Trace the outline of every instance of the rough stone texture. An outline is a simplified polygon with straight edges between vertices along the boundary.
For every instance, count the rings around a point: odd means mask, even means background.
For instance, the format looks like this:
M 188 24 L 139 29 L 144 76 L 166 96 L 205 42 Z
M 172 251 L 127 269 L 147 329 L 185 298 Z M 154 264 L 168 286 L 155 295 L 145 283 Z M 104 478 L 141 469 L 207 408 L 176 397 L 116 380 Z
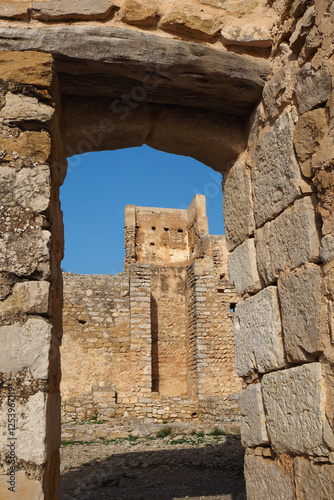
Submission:
M 278 217 L 273 221 L 266 224 L 255 232 L 255 242 L 257 254 L 257 262 L 259 273 L 262 279 L 268 284 L 274 281 L 279 275 L 281 271 L 292 269 L 307 262 L 317 261 L 319 257 L 319 253 L 320 243 L 315 214 L 316 200 L 312 197 L 308 197 L 301 200 L 297 200 L 294 205 L 286 210 Z
M 234 322 L 235 354 L 235 368 L 238 375 L 243 377 L 251 375 L 254 372 L 265 373 L 271 370 L 276 370 L 285 367 L 284 351 L 282 339 L 282 328 L 276 287 L 271 286 L 266 288 L 254 296 L 239 303 L 236 308 Z
M 46 435 L 46 414 L 47 394 L 40 392 L 33 395 L 24 403 L 17 402 L 15 406 L 16 428 L 15 432 L 16 442 L 16 456 L 18 460 L 24 460 L 28 462 L 33 462 L 39 465 L 44 464 L 46 459 L 45 441 Z M 1 408 L 0 445 L 0 452 L 7 452 L 8 439 L 7 416 L 7 399 L 4 399 Z
M 37 282 L 24 282 L 15 284 L 9 297 L 3 301 L 0 301 L 0 316 L 4 316 L 7 314 L 28 313 L 35 314 L 47 314 L 49 305 L 49 293 L 50 283 L 41 281 Z
M 44 500 L 44 495 L 42 490 L 42 486 L 40 481 L 33 479 L 29 479 L 26 475 L 24 471 L 16 471 L 15 476 L 15 496 L 21 500 Z M 8 476 L 0 475 L 0 500 L 10 500 L 10 494 L 13 498 L 13 494 L 8 492 L 8 485 L 7 481 L 9 480 Z
M 330 73 L 326 67 L 322 67 L 317 70 L 313 68 L 311 63 L 306 63 L 299 72 L 296 79 L 295 90 L 299 111 L 302 114 L 327 101 L 330 96 L 332 89 L 332 82 Z
M 261 388 L 261 384 L 257 384 L 253 385 L 249 385 L 246 390 L 241 391 L 239 394 L 239 398 L 240 412 L 242 417 L 241 424 L 241 438 L 243 446 L 248 447 L 252 447 L 259 446 L 263 444 L 267 444 L 269 440 L 266 428 L 266 421 L 263 404 Z
M 163 15 L 159 23 L 160 28 L 177 34 L 182 33 L 188 34 L 189 32 L 198 37 L 204 40 L 206 40 L 218 35 L 219 30 L 222 26 L 222 20 L 219 14 L 214 17 L 210 11 L 207 13 L 195 5 L 193 5 L 180 8 L 168 9 L 167 13 Z
M 49 259 L 50 251 L 50 243 L 51 233 L 45 230 L 41 231 L 36 229 L 32 226 L 24 226 L 13 233 L 9 231 L 0 241 L 0 271 L 7 271 L 22 276 L 29 276 L 37 270 L 43 279 L 49 277 L 50 269 Z
M 261 226 L 265 223 L 277 215 L 300 195 L 300 182 L 301 178 L 299 168 L 295 156 L 293 145 L 293 120 L 288 110 L 276 120 L 273 127 L 258 143 L 255 149 L 252 160 L 252 170 L 251 168 L 254 206 L 254 215 L 257 227 Z
M 52 328 L 50 324 L 42 318 L 29 318 L 22 326 L 15 324 L 0 327 L 1 337 L 4 343 L 1 353 L 1 369 L 3 373 L 11 373 L 14 377 L 21 369 L 28 368 L 33 377 L 47 379 L 48 377 L 49 359 L 49 354 L 51 342 L 51 334 Z
M 52 118 L 54 111 L 53 107 L 40 103 L 37 98 L 33 98 L 18 94 L 13 94 L 9 92 L 6 96 L 6 103 L 0 112 L 0 120 L 4 123 L 8 124 L 26 121 L 32 121 L 49 122 Z
M 153 24 L 157 20 L 158 16 L 159 8 L 159 1 L 152 1 L 143 3 L 137 0 L 126 0 L 122 12 L 122 20 L 128 23 L 140 26 Z
M 315 20 L 314 11 L 314 6 L 310 6 L 306 11 L 303 17 L 300 19 L 298 21 L 295 29 L 289 40 L 290 44 L 290 48 L 295 52 L 299 53 L 302 48 L 306 38 Z
M 258 272 L 256 258 L 256 251 L 254 242 L 254 238 L 247 240 L 235 249 L 228 257 L 228 268 L 229 278 L 239 294 L 254 292 L 259 291 L 262 287 L 261 279 Z
M 324 341 L 329 334 L 328 327 L 328 306 L 325 297 L 324 285 L 320 269 L 317 265 L 308 269 L 301 269 L 278 280 L 279 299 L 280 299 L 284 341 L 285 348 L 288 360 L 292 362 L 298 362 L 314 360 L 324 348 Z
M 28 52 L 22 52 L 18 58 L 15 53 L 7 52 L 0 52 L 0 70 L 1 78 L 5 80 L 9 79 L 19 83 L 35 85 L 39 87 L 48 87 L 51 85 L 53 76 L 52 69 L 52 56 L 38 52 L 26 51 Z
M 1 167 L 1 182 L 0 191 L 1 203 L 7 206 L 21 205 L 23 207 L 28 208 L 36 212 L 43 212 L 48 208 L 50 201 L 51 182 L 50 173 L 50 169 L 48 165 L 44 165 L 33 168 L 24 168 L 17 173 L 12 167 Z
M 247 500 L 294 500 L 294 491 L 292 480 L 289 474 L 282 469 L 278 464 L 272 460 L 250 455 L 245 455 L 245 473 L 247 496 Z
M 295 129 L 293 139 L 294 145 L 303 175 L 310 178 L 312 174 L 311 169 L 311 163 L 310 159 L 319 147 L 322 139 L 326 131 L 327 125 L 326 112 L 325 108 L 321 108 L 304 113 L 299 120 Z
M 42 20 L 56 20 L 83 19 L 87 18 L 92 19 L 103 19 L 107 17 L 113 7 L 109 0 L 94 0 L 94 2 L 87 0 L 58 0 L 54 1 L 32 1 L 32 9 L 33 17 Z
M 323 425 L 326 420 L 325 411 L 326 390 L 320 363 L 312 363 L 270 374 L 263 375 L 262 384 L 262 390 L 265 409 L 267 417 L 267 428 L 271 444 L 276 453 L 283 453 L 321 455 L 328 454 L 328 449 L 323 440 Z
M 67 26 L 59 28 L 44 28 L 20 29 L 0 28 L 0 50 L 38 50 L 62 56 L 58 68 L 65 78 L 59 82 L 63 92 L 71 94 L 85 90 L 84 95 L 111 95 L 118 98 L 127 88 L 130 92 L 138 85 L 142 88 L 144 82 L 152 72 L 158 77 L 158 89 L 150 91 L 150 98 L 156 94 L 160 102 L 176 104 L 175 97 L 181 105 L 219 109 L 234 114 L 248 114 L 260 97 L 266 76 L 270 70 L 270 64 L 266 61 L 214 49 L 208 46 L 203 46 L 178 40 L 166 39 L 147 33 L 137 33 L 133 30 L 102 27 Z M 94 62 L 95 72 L 87 71 L 87 59 Z M 96 74 L 102 75 L 97 84 Z M 202 85 L 203 77 L 206 83 Z
M 26 132 L 22 132 L 18 138 L 6 137 L 4 135 L 0 135 L 1 158 L 4 162 L 14 160 L 12 159 L 17 159 L 17 156 L 21 158 L 26 157 L 42 162 L 47 161 L 50 155 L 51 149 L 51 142 L 49 134 L 46 132 L 39 132 L 30 131 Z M 4 172 L 3 168 L 1 172 Z
M 321 242 L 320 251 L 320 256 L 324 263 L 326 263 L 330 261 L 330 260 L 334 258 L 334 236 L 332 235 L 326 235 L 322 238 Z
M 294 465 L 297 500 L 320 500 L 329 499 L 333 496 L 334 482 L 334 464 L 319 464 L 302 457 L 296 457 L 294 460 Z
M 299 65 L 295 60 L 285 65 L 274 74 L 266 84 L 263 91 L 263 98 L 266 109 L 271 118 L 276 118 L 286 105 L 291 102 L 294 94 L 294 85 L 296 76 L 299 70 Z
M 31 1 L 27 2 L 21 1 L 19 2 L 5 2 L 0 4 L 0 18 L 3 17 L 7 18 L 20 19 L 27 17 L 28 13 L 28 10 L 31 6 Z
M 229 45 L 239 45 L 255 47 L 262 47 L 267 48 L 271 46 L 271 38 L 269 30 L 263 26 L 251 26 L 235 25 L 233 26 L 229 25 L 223 27 L 221 31 L 221 37 L 224 44 Z
M 250 174 L 242 160 L 238 160 L 223 177 L 224 202 L 223 207 L 225 230 L 227 250 L 232 251 L 236 246 L 240 244 L 254 231 L 255 227 L 254 217 L 252 207 L 252 196 Z

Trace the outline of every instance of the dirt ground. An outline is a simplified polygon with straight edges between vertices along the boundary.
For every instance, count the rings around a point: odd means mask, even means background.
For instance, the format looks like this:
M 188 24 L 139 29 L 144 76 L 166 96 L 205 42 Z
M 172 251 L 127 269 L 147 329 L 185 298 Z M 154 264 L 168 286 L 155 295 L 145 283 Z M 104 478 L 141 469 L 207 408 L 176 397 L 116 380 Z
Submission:
M 127 438 L 112 440 L 101 440 L 91 443 L 64 442 L 61 450 L 62 464 L 62 487 L 61 500 L 218 500 L 246 500 L 243 467 L 244 450 L 240 443 L 239 435 L 216 435 L 212 436 L 197 434 L 193 431 L 192 435 L 158 437 L 154 436 L 144 437 L 136 437 L 131 435 Z

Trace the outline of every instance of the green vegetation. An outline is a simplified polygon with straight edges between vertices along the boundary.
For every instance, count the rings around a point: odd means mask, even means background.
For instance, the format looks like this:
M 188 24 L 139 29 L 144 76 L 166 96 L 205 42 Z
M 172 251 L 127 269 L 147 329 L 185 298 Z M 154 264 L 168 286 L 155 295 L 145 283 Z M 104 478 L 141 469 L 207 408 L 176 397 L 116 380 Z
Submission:
M 220 427 L 215 427 L 214 430 L 207 434 L 209 436 L 225 436 L 227 435 L 225 431 L 224 430 L 219 428 Z
M 159 431 L 156 435 L 157 438 L 164 438 L 170 435 L 172 431 L 171 427 L 167 427 Z

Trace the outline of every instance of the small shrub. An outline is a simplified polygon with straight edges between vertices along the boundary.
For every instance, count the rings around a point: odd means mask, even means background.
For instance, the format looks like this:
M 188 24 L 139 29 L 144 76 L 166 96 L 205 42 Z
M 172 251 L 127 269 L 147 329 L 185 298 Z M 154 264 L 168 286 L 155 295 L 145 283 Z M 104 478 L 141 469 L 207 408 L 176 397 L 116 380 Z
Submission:
M 215 427 L 214 430 L 207 434 L 210 436 L 225 436 L 227 435 L 225 431 L 217 427 Z
M 194 430 L 192 430 L 190 434 L 191 436 L 195 436 L 196 435 L 196 431 Z
M 171 427 L 167 427 L 159 431 L 156 435 L 157 438 L 164 438 L 170 435 L 172 431 Z
M 204 432 L 202 431 L 200 431 L 196 433 L 196 436 L 199 438 L 204 438 Z

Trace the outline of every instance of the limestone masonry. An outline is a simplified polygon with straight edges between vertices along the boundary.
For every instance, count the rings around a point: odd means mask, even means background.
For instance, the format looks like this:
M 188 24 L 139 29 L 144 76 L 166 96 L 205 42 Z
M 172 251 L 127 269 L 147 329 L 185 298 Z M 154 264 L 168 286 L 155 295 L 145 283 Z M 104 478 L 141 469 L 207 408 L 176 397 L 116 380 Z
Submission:
M 63 281 L 60 266 L 63 255 L 63 229 L 58 190 L 66 175 L 67 157 L 86 152 L 147 145 L 163 151 L 192 157 L 223 174 L 224 210 L 230 282 L 241 297 L 234 314 L 235 367 L 243 382 L 240 403 L 248 500 L 324 500 L 334 497 L 334 355 L 333 324 L 334 276 L 334 0 L 75 0 L 18 1 L 0 3 L 0 399 L 0 490 L 3 499 L 59 500 L 60 397 Z M 67 320 L 76 348 L 62 354 L 71 364 L 87 349 L 102 368 L 93 384 L 84 384 L 86 403 L 68 404 L 68 418 L 87 411 L 89 404 L 110 415 L 123 405 L 130 418 L 153 418 L 153 398 L 162 403 L 156 415 L 180 416 L 183 398 L 189 411 L 191 399 L 198 413 L 212 414 L 217 408 L 208 401 L 230 393 L 224 370 L 222 345 L 205 342 L 207 330 L 221 335 L 227 303 L 218 309 L 220 290 L 230 287 L 216 273 L 219 242 L 203 232 L 204 217 L 199 203 L 196 230 L 192 229 L 193 212 L 167 212 L 163 226 L 153 222 L 154 212 L 127 207 L 127 249 L 125 274 L 95 280 L 95 288 L 86 277 L 77 278 L 77 302 L 67 301 Z M 106 287 L 114 290 L 110 297 L 114 314 L 105 338 L 98 327 L 107 303 Z M 179 325 L 177 352 L 174 360 L 176 312 L 168 313 L 168 297 L 172 294 L 179 309 L 189 308 Z M 12 466 L 7 446 L 10 437 L 15 437 Z M 80 342 L 89 324 L 92 328 L 84 347 Z M 132 402 L 126 403 L 126 384 L 131 387 Z M 15 429 L 9 427 L 9 414 L 14 413 Z M 78 387 L 78 375 L 72 372 L 73 386 Z M 114 371 L 107 381 L 103 369 Z M 66 275 L 65 285 L 76 279 Z M 134 362 L 124 362 L 128 354 Z
M 64 421 L 97 419 L 115 421 L 134 421 L 147 423 L 169 421 L 233 419 L 237 416 L 237 393 L 242 385 L 234 370 L 233 311 L 239 299 L 227 276 L 227 253 L 224 236 L 212 236 L 208 234 L 208 223 L 206 215 L 205 196 L 197 194 L 187 210 L 125 206 L 125 272 L 114 276 L 64 274 L 64 297 L 61 394 Z

